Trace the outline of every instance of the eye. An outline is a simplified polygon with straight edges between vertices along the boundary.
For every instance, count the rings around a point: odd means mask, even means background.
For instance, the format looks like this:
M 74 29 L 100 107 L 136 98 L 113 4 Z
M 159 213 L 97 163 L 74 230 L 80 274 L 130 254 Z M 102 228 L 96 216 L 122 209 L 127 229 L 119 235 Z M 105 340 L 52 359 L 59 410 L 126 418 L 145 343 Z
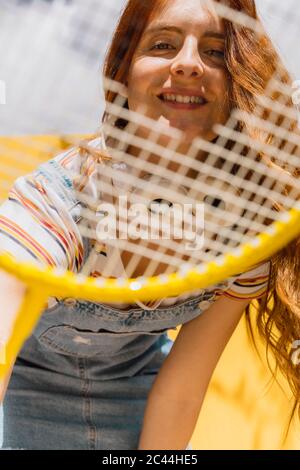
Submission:
M 225 58 L 225 54 L 224 50 L 218 50 L 210 49 L 212 50 L 207 50 L 206 53 L 208 55 L 211 57 L 220 58 L 218 59 L 223 59 Z
M 173 46 L 171 44 L 164 42 L 158 42 L 160 43 L 156 43 L 153 47 L 152 45 L 151 50 L 169 50 L 173 49 Z

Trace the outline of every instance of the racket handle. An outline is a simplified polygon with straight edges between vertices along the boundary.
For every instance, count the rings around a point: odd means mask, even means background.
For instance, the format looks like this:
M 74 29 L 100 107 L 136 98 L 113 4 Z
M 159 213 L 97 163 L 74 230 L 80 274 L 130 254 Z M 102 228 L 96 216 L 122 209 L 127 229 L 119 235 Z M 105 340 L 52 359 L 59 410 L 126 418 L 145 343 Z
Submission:
M 49 293 L 35 286 L 36 287 L 29 286 L 24 297 L 20 308 L 13 326 L 12 331 L 8 340 L 4 345 L 0 345 L 0 381 L 6 377 L 14 363 L 24 343 L 31 334 L 35 327 L 47 303 L 49 297 Z

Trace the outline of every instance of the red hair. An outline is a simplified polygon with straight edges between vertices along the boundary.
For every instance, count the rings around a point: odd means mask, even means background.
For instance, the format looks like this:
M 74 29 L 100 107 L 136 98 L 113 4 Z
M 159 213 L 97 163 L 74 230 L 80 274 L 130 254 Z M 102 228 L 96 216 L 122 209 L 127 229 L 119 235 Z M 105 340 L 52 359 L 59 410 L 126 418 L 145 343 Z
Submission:
M 295 397 L 295 408 L 300 414 L 300 366 L 294 365 L 291 360 L 291 345 L 296 339 L 300 339 L 300 313 L 299 309 L 300 301 L 300 243 L 297 239 L 273 258 L 268 296 L 257 301 L 258 307 L 257 322 L 259 330 L 267 345 L 274 353 L 277 365 L 288 379 Z M 231 107 L 250 113 L 257 107 L 257 96 L 266 93 L 268 83 L 275 73 L 279 74 L 282 82 L 291 83 L 289 75 L 283 66 L 271 42 L 266 34 L 258 34 L 251 29 L 225 19 L 225 61 L 231 79 L 230 94 Z M 168 0 L 128 0 L 114 33 L 112 41 L 106 56 L 103 72 L 104 76 L 126 85 L 129 70 L 135 50 L 148 23 L 157 10 L 167 5 Z M 217 0 L 217 1 L 254 19 L 259 21 L 254 0 Z M 247 132 L 254 137 L 269 143 L 273 140 L 274 136 L 262 134 L 260 130 L 248 127 L 241 121 L 240 128 L 247 127 Z M 116 96 L 111 92 L 107 90 L 105 96 L 107 102 L 112 102 Z M 278 114 L 276 124 L 280 125 L 288 119 Z M 289 123 L 289 129 L 294 131 L 297 126 L 297 122 L 291 119 Z M 268 94 L 272 100 L 280 98 L 280 92 Z M 270 110 L 266 109 L 261 111 L 264 118 L 268 118 Z M 247 312 L 248 322 L 251 330 L 251 324 L 248 307 Z M 283 149 L 286 143 L 283 139 L 279 147 Z M 285 105 L 293 107 L 291 100 Z M 293 153 L 299 152 L 299 148 L 294 148 Z M 122 127 L 122 119 L 118 122 Z M 105 121 L 106 114 L 102 117 Z M 268 302 L 273 298 L 273 303 Z

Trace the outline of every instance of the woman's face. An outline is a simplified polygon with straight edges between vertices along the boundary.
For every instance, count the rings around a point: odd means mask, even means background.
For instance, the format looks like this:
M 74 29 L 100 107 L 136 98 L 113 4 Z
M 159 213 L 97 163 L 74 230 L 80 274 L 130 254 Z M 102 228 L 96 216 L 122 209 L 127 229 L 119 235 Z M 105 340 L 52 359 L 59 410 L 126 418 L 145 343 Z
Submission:
M 212 127 L 218 123 L 225 123 L 229 114 L 229 103 L 228 98 L 229 78 L 224 59 L 224 25 L 214 9 L 204 0 L 169 0 L 165 9 L 157 12 L 146 28 L 138 45 L 133 58 L 128 77 L 128 102 L 130 110 L 140 112 L 168 127 L 174 127 L 184 132 L 184 141 L 189 142 L 196 137 L 201 137 L 210 141 L 216 137 Z

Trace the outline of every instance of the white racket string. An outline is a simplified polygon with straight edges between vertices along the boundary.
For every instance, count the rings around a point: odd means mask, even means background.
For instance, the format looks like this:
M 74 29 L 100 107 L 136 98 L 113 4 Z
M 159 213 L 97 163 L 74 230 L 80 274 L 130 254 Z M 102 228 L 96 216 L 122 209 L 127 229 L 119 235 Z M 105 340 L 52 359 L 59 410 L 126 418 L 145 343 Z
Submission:
M 292 208 L 299 207 L 300 193 L 300 181 L 298 177 L 300 158 L 300 136 L 295 124 L 298 118 L 297 111 L 292 103 L 293 85 L 287 81 L 279 61 L 274 74 L 248 110 L 232 109 L 227 122 L 216 124 L 213 129 L 216 137 L 212 142 L 197 136 L 189 145 L 182 146 L 183 131 L 164 125 L 147 115 L 147 108 L 142 99 L 138 111 L 130 110 L 128 104 L 128 90 L 126 86 L 108 77 L 103 77 L 102 82 L 106 98 L 104 122 L 92 138 L 83 141 L 77 136 L 69 139 L 69 144 L 74 146 L 70 157 L 77 158 L 80 151 L 81 165 L 78 174 L 70 172 L 76 198 L 80 206 L 80 219 L 78 229 L 81 237 L 88 238 L 92 248 L 80 274 L 87 277 L 96 267 L 102 255 L 101 276 L 106 277 L 150 277 L 157 274 L 167 274 L 181 270 L 182 266 L 199 266 L 222 257 L 246 244 L 252 243 L 257 234 L 267 233 L 273 223 L 284 220 Z M 2 190 L 7 190 L 11 180 L 40 163 L 42 157 L 38 154 L 52 151 L 43 143 L 28 142 L 19 150 L 12 146 L 6 156 L 7 144 L 0 141 Z M 249 31 L 258 41 L 263 40 L 265 31 L 261 24 L 243 12 L 233 10 L 225 4 L 211 1 L 220 17 L 233 23 L 235 28 Z M 94 15 L 91 24 L 90 50 L 97 50 L 98 30 L 100 37 L 110 29 L 105 22 L 117 13 L 117 3 L 104 1 Z M 84 16 L 91 14 L 91 2 L 81 7 L 77 6 L 67 19 L 67 27 L 61 39 L 67 36 L 67 30 L 81 13 L 84 31 Z M 112 236 L 105 239 L 102 231 L 107 214 L 101 208 L 104 203 L 112 208 Z M 137 224 L 128 209 L 138 204 L 146 209 L 139 215 Z M 50 28 L 51 22 L 45 22 L 39 33 L 41 38 Z M 134 239 L 129 233 L 129 229 L 142 237 Z M 36 59 L 36 65 L 42 66 L 42 54 Z M 287 17 L 284 8 L 279 8 L 285 22 Z M 68 106 L 65 113 L 67 118 L 73 114 Z M 181 238 L 175 236 L 181 227 Z M 34 98 L 33 107 L 37 106 L 38 100 Z M 26 84 L 31 77 L 27 73 Z M 294 24 L 299 16 L 295 13 Z M 80 76 L 79 69 L 73 69 Z

